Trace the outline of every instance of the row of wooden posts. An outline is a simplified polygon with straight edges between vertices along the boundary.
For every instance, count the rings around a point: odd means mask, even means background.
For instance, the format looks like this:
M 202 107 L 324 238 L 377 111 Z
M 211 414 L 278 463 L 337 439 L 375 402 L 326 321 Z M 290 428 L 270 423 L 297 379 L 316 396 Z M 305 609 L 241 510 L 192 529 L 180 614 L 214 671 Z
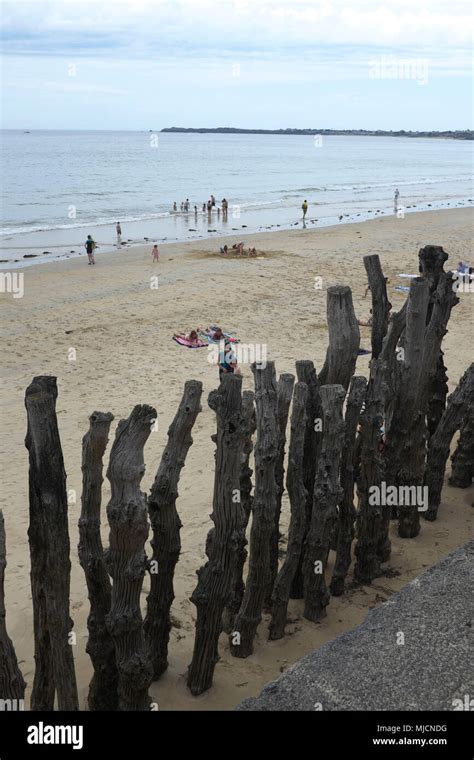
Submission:
M 206 540 L 207 563 L 197 572 L 198 582 L 191 598 L 197 610 L 194 650 L 186 681 L 194 696 L 210 688 L 219 654 L 218 641 L 222 631 L 228 632 L 231 655 L 242 658 L 251 656 L 264 609 L 270 611 L 269 639 L 284 637 L 289 598 L 304 599 L 304 618 L 319 622 L 326 614 L 330 596 L 344 594 L 355 542 L 354 581 L 370 584 L 390 557 L 389 519 L 396 517 L 401 538 L 414 538 L 420 530 L 420 513 L 415 505 L 402 505 L 395 510 L 370 498 L 372 486 L 428 486 L 429 498 L 425 519 L 436 520 L 451 441 L 457 429 L 461 431 L 452 469 L 451 484 L 467 487 L 474 473 L 474 365 L 470 366 L 449 399 L 441 345 L 452 309 L 458 302 L 451 273 L 443 271 L 447 254 L 438 246 L 427 246 L 419 251 L 420 277 L 413 279 L 405 306 L 389 320 L 390 306 L 379 258 L 375 255 L 364 257 L 372 298 L 372 353 L 369 378 L 354 375 L 360 337 L 349 286 L 337 286 L 327 289 L 328 347 L 325 363 L 318 375 L 311 360 L 296 361 L 297 383 L 291 373 L 276 378 L 274 362 L 252 367 L 256 391 L 241 391 L 242 377 L 227 374 L 207 400 L 217 420 L 212 527 Z M 79 550 L 90 602 L 87 650 L 94 668 L 87 701 L 91 710 L 149 710 L 149 686 L 167 670 L 174 571 L 180 555 L 180 518 L 176 507 L 179 477 L 192 442 L 191 431 L 201 408 L 202 383 L 187 381 L 149 497 L 139 490 L 145 468 L 143 451 L 157 411 L 142 404 L 118 424 L 107 471 L 112 493 L 106 510 L 110 529 L 109 547 L 104 551 L 100 535 L 103 461 L 113 414 L 94 412 L 83 440 L 82 461 L 83 482 Z M 57 389 L 54 377 L 36 377 L 26 391 L 28 430 L 31 582 L 33 607 L 35 671 L 31 697 L 32 710 L 79 709 L 72 647 L 69 642 L 70 553 L 65 472 L 55 410 Z M 0 520 L 0 699 L 23 699 L 25 686 L 6 627 L 3 583 L 6 558 L 3 516 Z M 280 510 L 286 483 L 291 512 L 285 560 L 279 568 Z M 140 596 L 146 571 L 151 579 L 144 620 L 140 608 Z M 328 589 L 326 571 L 330 549 L 335 550 L 335 563 Z M 289 447 L 286 457 L 286 432 L 291 404 Z M 145 550 L 150 525 L 152 533 L 150 557 Z M 247 527 L 251 523 L 247 570 Z M 254 473 L 249 465 L 254 449 Z

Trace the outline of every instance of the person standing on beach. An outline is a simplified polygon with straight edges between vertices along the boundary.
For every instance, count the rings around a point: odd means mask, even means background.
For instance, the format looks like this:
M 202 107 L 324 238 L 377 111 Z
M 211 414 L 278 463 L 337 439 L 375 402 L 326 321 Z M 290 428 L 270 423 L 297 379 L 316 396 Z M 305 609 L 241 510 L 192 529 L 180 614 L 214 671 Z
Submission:
M 175 201 L 173 204 L 173 212 L 177 212 L 177 204 Z
M 120 222 L 117 222 L 116 225 L 117 243 L 120 244 L 121 242 L 121 236 L 122 232 Z
M 394 199 L 394 213 L 396 214 L 398 210 L 399 191 L 397 187 L 395 190 Z
M 228 204 L 226 198 L 223 198 L 221 202 L 223 216 L 227 216 Z
M 214 194 L 213 196 L 212 193 L 210 198 L 212 207 L 216 206 L 215 205 L 215 199 Z
M 88 235 L 85 243 L 86 253 L 87 251 L 89 262 L 88 260 L 89 265 L 94 264 L 95 264 L 95 262 L 94 251 L 96 247 L 96 242 L 92 239 L 91 235 Z
M 159 262 L 159 250 L 157 244 L 154 244 L 152 251 L 152 262 Z
M 303 205 L 302 203 L 303 216 L 303 220 L 305 220 L 306 214 L 308 209 L 308 205 L 307 200 L 304 200 Z

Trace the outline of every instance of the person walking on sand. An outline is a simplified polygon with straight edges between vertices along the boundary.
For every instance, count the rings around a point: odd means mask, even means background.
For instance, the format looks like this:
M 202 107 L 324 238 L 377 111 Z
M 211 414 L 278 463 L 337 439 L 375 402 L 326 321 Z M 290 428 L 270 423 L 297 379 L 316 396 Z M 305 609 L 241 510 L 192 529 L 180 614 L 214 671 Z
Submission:
M 396 214 L 398 210 L 399 191 L 397 187 L 395 190 L 394 199 L 394 213 Z
M 308 206 L 307 200 L 305 199 L 302 205 L 303 216 L 303 220 L 305 220 L 306 214 L 307 214 Z
M 159 250 L 157 244 L 154 244 L 152 251 L 152 262 L 159 262 Z
M 86 249 L 89 261 L 88 260 L 89 265 L 95 264 L 94 250 L 97 247 L 95 242 L 89 234 L 84 246 Z

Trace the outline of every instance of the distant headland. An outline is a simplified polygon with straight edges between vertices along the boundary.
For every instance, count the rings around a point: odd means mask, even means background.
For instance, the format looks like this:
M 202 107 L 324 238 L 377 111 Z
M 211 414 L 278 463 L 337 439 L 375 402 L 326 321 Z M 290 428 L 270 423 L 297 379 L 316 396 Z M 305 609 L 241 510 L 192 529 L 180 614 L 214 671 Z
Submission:
M 468 140 L 474 139 L 474 132 L 469 130 L 426 131 L 396 130 L 372 130 L 354 129 L 348 130 L 326 129 L 300 129 L 290 128 L 273 130 L 267 129 L 250 129 L 227 127 L 205 128 L 168 127 L 160 131 L 167 133 L 189 133 L 246 134 L 283 135 L 315 135 L 327 136 L 331 135 L 364 136 L 416 137 L 423 137 Z

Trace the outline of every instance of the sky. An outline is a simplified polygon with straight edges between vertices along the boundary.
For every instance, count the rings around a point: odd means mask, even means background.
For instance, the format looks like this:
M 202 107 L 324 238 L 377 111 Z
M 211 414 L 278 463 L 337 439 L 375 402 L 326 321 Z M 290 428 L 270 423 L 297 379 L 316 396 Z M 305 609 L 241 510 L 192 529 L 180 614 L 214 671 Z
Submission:
M 469 3 L 462 0 L 182 0 L 3 0 L 1 14 L 2 127 L 13 129 L 90 129 L 157 130 L 168 126 L 205 127 L 351 129 L 436 130 L 472 128 L 471 31 L 473 21 Z

